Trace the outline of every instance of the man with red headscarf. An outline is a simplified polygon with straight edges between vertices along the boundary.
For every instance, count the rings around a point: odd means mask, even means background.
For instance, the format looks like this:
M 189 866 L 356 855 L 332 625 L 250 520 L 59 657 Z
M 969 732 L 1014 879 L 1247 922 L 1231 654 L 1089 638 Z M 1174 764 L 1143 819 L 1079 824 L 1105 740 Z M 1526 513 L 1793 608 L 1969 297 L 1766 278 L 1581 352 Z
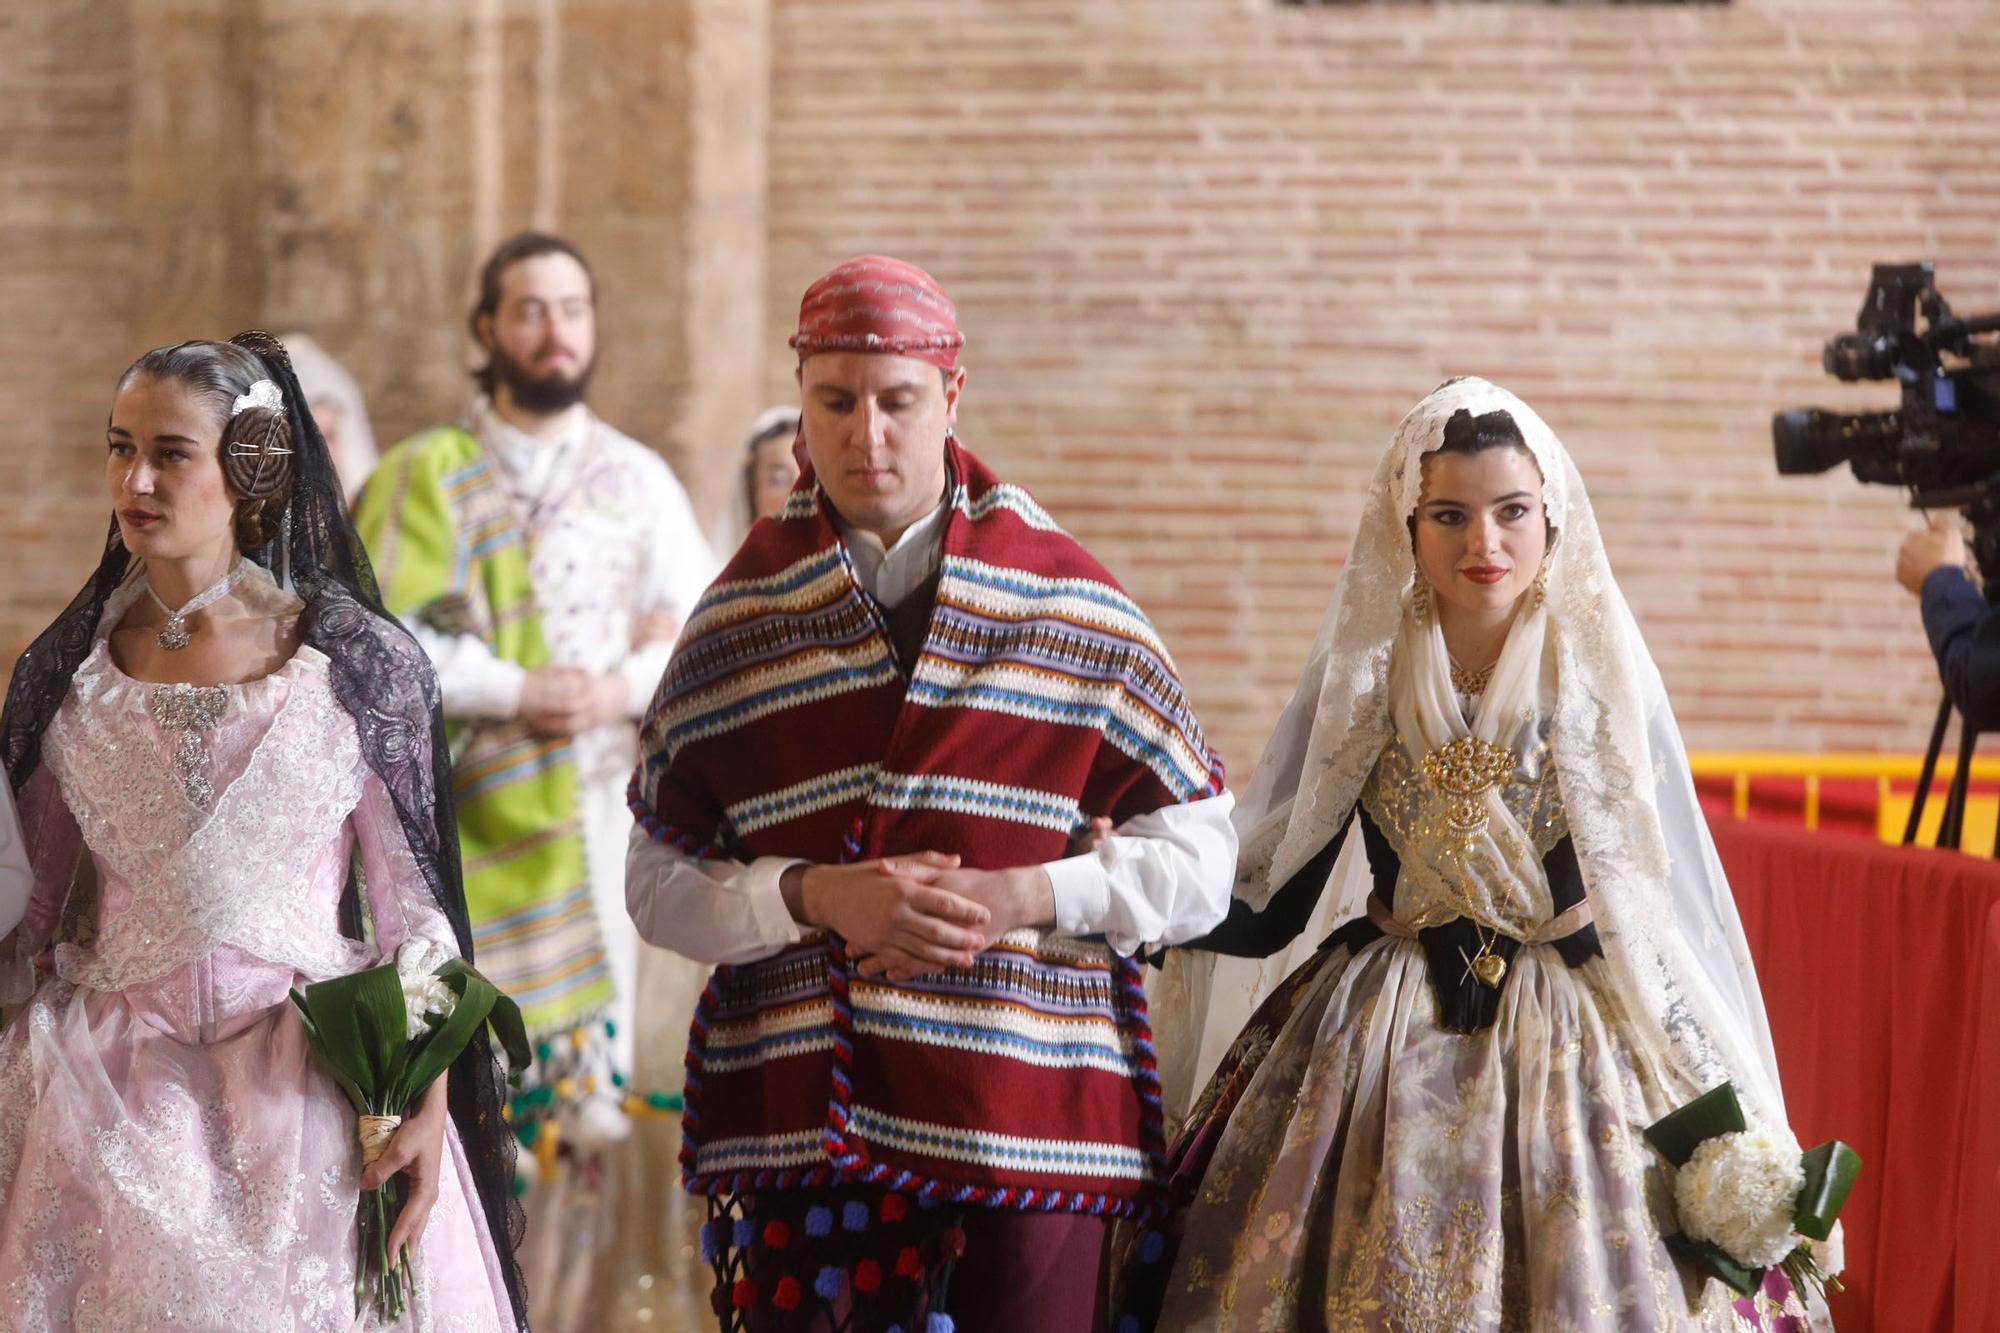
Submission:
M 627 903 L 644 938 L 717 966 L 690 1037 L 683 1181 L 712 1202 L 702 1248 L 717 1272 L 714 1306 L 724 1329 L 1096 1331 L 1104 1324 L 1109 1221 L 1154 1205 L 1164 1142 L 1157 1071 L 1134 951 L 1199 936 L 1227 910 L 1236 850 L 1221 773 L 1164 649 L 1140 610 L 1026 492 L 1001 481 L 952 434 L 965 382 L 955 308 L 927 273 L 893 259 L 866 256 L 839 266 L 806 291 L 795 336 L 807 468 L 775 522 L 759 524 L 695 610 L 649 713 L 631 799 L 638 822 L 628 863 Z

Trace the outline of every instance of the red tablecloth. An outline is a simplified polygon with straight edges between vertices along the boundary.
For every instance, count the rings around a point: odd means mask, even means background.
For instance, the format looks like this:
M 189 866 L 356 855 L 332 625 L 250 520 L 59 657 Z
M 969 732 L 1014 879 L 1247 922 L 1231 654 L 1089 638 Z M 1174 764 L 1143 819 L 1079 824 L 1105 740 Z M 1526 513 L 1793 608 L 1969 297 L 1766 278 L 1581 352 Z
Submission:
M 1832 1297 L 1841 1333 L 2000 1329 L 2000 864 L 1833 833 L 1812 833 L 1711 817 L 1712 828 L 1741 912 L 1770 1016 L 1792 1125 L 1804 1146 L 1837 1136 L 1857 1148 L 1865 1167 L 1845 1211 L 1848 1292 Z

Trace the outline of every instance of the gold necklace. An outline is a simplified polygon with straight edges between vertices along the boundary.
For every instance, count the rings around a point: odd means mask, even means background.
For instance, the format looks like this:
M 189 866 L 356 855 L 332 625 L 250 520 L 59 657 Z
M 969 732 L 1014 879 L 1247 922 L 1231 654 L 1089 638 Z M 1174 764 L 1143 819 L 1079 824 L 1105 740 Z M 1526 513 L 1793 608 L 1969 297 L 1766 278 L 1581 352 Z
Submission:
M 1461 945 L 1459 952 L 1461 959 L 1466 962 L 1466 973 L 1461 976 L 1461 985 L 1468 974 L 1489 989 L 1498 989 L 1508 970 L 1507 960 L 1495 950 L 1501 934 L 1496 928 L 1489 939 L 1476 920 L 1473 925 L 1479 948 L 1477 953 L 1468 957 Z
M 1462 667 L 1454 660 L 1448 658 L 1450 679 L 1453 687 L 1457 692 L 1472 696 L 1484 694 L 1498 661 L 1476 670 L 1469 670 Z

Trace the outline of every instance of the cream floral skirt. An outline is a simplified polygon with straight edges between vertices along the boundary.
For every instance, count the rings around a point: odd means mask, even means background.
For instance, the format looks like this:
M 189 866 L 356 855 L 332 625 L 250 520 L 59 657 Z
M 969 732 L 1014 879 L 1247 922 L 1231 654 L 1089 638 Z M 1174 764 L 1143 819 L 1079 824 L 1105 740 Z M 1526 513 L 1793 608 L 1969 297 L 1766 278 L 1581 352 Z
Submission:
M 1175 1155 L 1176 1214 L 1160 1241 L 1141 1247 L 1163 1278 L 1157 1327 L 1162 1330 L 1393 1330 L 1397 1333 L 1466 1333 L 1470 1330 L 1660 1330 L 1806 1327 L 1787 1287 L 1732 1305 L 1733 1292 L 1677 1264 L 1660 1237 L 1674 1229 L 1669 1178 L 1639 1131 L 1695 1092 L 1666 1088 L 1634 1058 L 1623 1017 L 1595 961 L 1572 971 L 1549 947 L 1523 949 L 1505 985 L 1494 1026 L 1468 1035 L 1442 1029 L 1421 946 L 1385 936 L 1352 953 L 1335 946 L 1299 969 L 1253 1019 L 1198 1102 Z

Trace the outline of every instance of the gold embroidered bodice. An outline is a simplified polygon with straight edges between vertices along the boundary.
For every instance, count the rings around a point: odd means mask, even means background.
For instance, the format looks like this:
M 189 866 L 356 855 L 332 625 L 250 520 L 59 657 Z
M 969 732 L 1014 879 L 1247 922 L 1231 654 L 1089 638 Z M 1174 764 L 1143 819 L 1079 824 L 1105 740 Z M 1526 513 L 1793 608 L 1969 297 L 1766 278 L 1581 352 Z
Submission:
M 1568 833 L 1550 746 L 1538 731 L 1524 728 L 1519 739 L 1526 751 L 1499 784 L 1501 799 L 1526 834 L 1531 848 L 1513 846 L 1514 835 L 1496 826 L 1491 829 L 1503 855 L 1496 857 L 1481 842 L 1467 844 L 1461 790 L 1498 770 L 1490 768 L 1466 781 L 1439 783 L 1426 773 L 1423 756 L 1413 756 L 1398 738 L 1390 740 L 1361 793 L 1361 803 L 1402 861 L 1393 908 L 1396 917 L 1417 930 L 1439 925 L 1461 916 L 1521 939 L 1557 912 L 1540 862 Z M 1522 884 L 1509 863 L 1533 866 L 1533 883 Z

